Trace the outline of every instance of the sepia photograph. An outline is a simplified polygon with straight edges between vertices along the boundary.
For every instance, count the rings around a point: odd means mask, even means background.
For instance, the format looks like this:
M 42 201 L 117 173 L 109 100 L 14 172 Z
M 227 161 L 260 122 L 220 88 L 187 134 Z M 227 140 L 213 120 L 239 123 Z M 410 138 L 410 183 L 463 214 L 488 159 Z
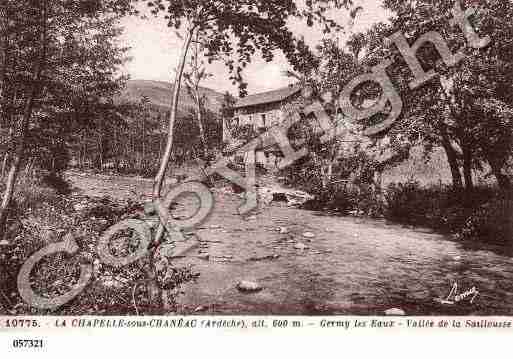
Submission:
M 33 317 L 73 317 L 54 324 L 58 327 L 195 327 L 201 315 L 201 328 L 245 328 L 244 316 L 295 316 L 270 322 L 276 329 L 309 326 L 294 317 L 319 317 L 319 328 L 386 328 L 403 324 L 409 328 L 441 326 L 435 317 L 469 317 L 453 328 L 512 328 L 512 321 L 485 318 L 513 316 L 513 6 L 512 0 L 0 0 L 0 305 L 1 327 L 41 327 Z M 254 320 L 252 327 L 266 327 L 266 322 Z M 14 347 L 28 346 L 27 342 L 15 341 Z M 389 318 L 406 318 L 398 324 Z

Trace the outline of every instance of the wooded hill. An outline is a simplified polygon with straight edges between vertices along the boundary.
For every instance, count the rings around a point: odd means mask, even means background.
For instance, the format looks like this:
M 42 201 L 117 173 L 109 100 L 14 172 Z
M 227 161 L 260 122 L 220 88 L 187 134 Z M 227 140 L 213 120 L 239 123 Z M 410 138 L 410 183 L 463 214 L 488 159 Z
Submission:
M 150 176 L 154 175 L 165 144 L 164 140 L 167 133 L 168 121 L 171 105 L 172 84 L 160 81 L 140 80 L 128 81 L 114 101 L 119 111 L 101 119 L 97 125 L 82 131 L 75 138 L 71 153 L 73 166 L 84 168 L 107 169 Z M 173 151 L 173 159 L 179 164 L 186 160 L 198 158 L 201 146 L 194 100 L 188 90 L 181 91 L 174 139 L 176 145 Z M 213 90 L 201 87 L 199 91 L 202 101 L 202 121 L 209 147 L 215 148 L 221 145 L 221 128 L 220 112 L 223 95 Z
M 139 102 L 145 96 L 150 100 L 151 104 L 164 110 L 169 110 L 171 107 L 171 96 L 173 84 L 168 82 L 147 80 L 130 80 L 126 82 L 126 87 L 119 100 L 123 102 L 127 101 L 132 102 Z M 211 89 L 202 87 L 200 90 L 201 94 L 206 97 L 205 105 L 207 109 L 215 113 L 219 113 L 224 95 Z M 188 93 L 186 89 L 180 92 L 179 108 L 179 112 L 182 117 L 191 112 L 191 108 L 195 106 L 193 99 Z

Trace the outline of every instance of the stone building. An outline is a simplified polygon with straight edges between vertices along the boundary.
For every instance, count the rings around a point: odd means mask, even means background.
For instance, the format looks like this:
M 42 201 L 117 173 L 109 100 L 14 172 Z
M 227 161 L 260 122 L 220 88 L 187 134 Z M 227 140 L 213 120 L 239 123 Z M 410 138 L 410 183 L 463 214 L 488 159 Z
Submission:
M 301 96 L 301 87 L 298 85 L 289 85 L 289 86 L 276 90 L 248 96 L 237 101 L 234 107 L 235 112 L 234 117 L 237 126 L 252 125 L 256 133 L 260 129 L 267 129 L 275 125 L 280 124 L 283 119 L 282 110 L 283 106 L 296 100 Z
M 234 116 L 231 121 L 231 127 L 229 130 L 226 122 L 224 123 L 223 136 L 224 142 L 229 144 L 229 152 L 236 149 L 240 145 L 237 140 L 232 138 L 231 135 L 236 127 L 251 126 L 253 130 L 256 134 L 265 132 L 271 127 L 281 124 L 284 119 L 284 114 L 282 110 L 287 104 L 291 104 L 298 100 L 301 96 L 301 86 L 294 84 L 280 89 L 247 96 L 238 100 L 234 106 Z M 256 150 L 256 162 L 269 169 L 275 168 L 277 159 L 275 151 L 270 150 L 266 151 L 260 151 Z

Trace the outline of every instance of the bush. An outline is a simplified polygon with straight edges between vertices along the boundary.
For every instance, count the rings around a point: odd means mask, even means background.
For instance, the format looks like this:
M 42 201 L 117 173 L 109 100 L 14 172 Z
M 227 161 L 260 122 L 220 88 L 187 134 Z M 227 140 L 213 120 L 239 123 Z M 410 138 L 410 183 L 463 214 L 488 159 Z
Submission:
M 431 207 L 432 201 L 432 195 L 437 195 L 431 191 L 425 190 L 420 187 L 419 182 L 407 182 L 407 183 L 390 184 L 385 193 L 386 207 L 385 212 L 385 216 L 389 219 L 396 221 L 412 224 L 425 224 L 430 211 L 427 207 Z M 430 212 L 434 212 L 432 208 Z
M 505 244 L 509 243 L 513 238 L 513 198 L 509 195 L 505 195 L 493 199 L 489 202 L 482 205 L 475 209 L 456 234 L 458 239 L 467 240 L 479 239 L 486 242 Z
M 64 180 L 62 176 L 59 175 L 54 173 L 51 173 L 45 176 L 44 176 L 42 180 L 42 184 L 56 190 L 58 194 L 62 194 L 65 195 L 70 194 L 72 190 L 71 186 L 68 182 Z
M 310 186 L 304 186 L 300 188 L 314 196 L 314 200 L 309 201 L 305 204 L 304 208 L 312 210 L 322 210 L 326 209 L 336 211 L 345 214 L 352 212 L 356 212 L 360 215 L 368 216 L 378 218 L 383 216 L 383 203 L 379 191 L 374 190 L 371 186 L 362 185 L 358 186 L 346 182 L 332 183 L 325 186 L 317 185 L 312 185 L 313 181 Z
M 467 205 L 464 201 L 465 197 L 462 194 L 453 192 L 450 188 L 444 187 L 435 187 L 427 188 L 421 187 L 418 182 L 406 182 L 408 183 L 390 184 L 385 193 L 385 217 L 391 220 L 403 223 L 418 225 L 438 226 L 446 227 L 451 224 L 461 221 L 468 214 Z
M 11 205 L 14 211 L 21 215 L 27 211 L 36 209 L 42 206 L 53 206 L 60 202 L 61 198 L 58 190 L 44 181 L 30 180 L 26 180 L 17 184 L 17 189 Z
M 478 240 L 490 243 L 506 243 L 512 239 L 513 231 L 513 196 L 509 193 L 503 193 L 491 188 L 477 188 L 470 193 L 466 192 L 455 192 L 450 188 L 446 187 L 428 188 L 422 188 L 416 181 L 403 184 L 393 184 L 388 187 L 386 194 L 385 217 L 396 222 L 428 226 L 443 232 L 454 234 L 456 238 L 463 240 Z

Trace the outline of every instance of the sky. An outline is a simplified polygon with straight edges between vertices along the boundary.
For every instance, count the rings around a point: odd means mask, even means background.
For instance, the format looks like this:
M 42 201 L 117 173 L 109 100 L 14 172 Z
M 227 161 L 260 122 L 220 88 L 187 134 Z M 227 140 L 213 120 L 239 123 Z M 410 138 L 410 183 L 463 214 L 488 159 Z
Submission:
M 173 29 L 168 28 L 164 20 L 150 15 L 145 20 L 135 17 L 127 17 L 123 19 L 121 24 L 125 30 L 121 38 L 122 45 L 130 47 L 129 55 L 132 59 L 125 66 L 123 71 L 133 80 L 154 80 L 171 82 L 174 78 L 174 74 L 182 44 L 182 42 Z M 246 69 L 244 75 L 247 82 L 249 94 L 278 89 L 293 82 L 293 80 L 283 75 L 283 71 L 289 69 L 290 67 L 281 52 L 276 52 L 273 61 L 268 63 L 261 59 L 257 53 L 252 62 Z M 359 13 L 352 31 L 363 31 L 375 23 L 381 21 L 386 21 L 388 16 L 381 7 L 381 0 L 362 0 L 355 5 L 361 5 L 365 9 Z M 220 63 L 209 65 L 208 70 L 213 76 L 203 82 L 202 86 L 210 88 L 220 92 L 230 91 L 234 95 L 238 95 L 238 89 L 231 82 L 224 64 Z M 324 37 L 319 29 L 313 29 L 302 23 L 295 22 L 290 24 L 292 31 L 305 38 L 306 42 L 313 47 Z M 349 14 L 344 10 L 332 14 L 332 18 L 342 25 L 348 24 Z M 339 33 L 340 40 L 344 41 L 347 35 Z

